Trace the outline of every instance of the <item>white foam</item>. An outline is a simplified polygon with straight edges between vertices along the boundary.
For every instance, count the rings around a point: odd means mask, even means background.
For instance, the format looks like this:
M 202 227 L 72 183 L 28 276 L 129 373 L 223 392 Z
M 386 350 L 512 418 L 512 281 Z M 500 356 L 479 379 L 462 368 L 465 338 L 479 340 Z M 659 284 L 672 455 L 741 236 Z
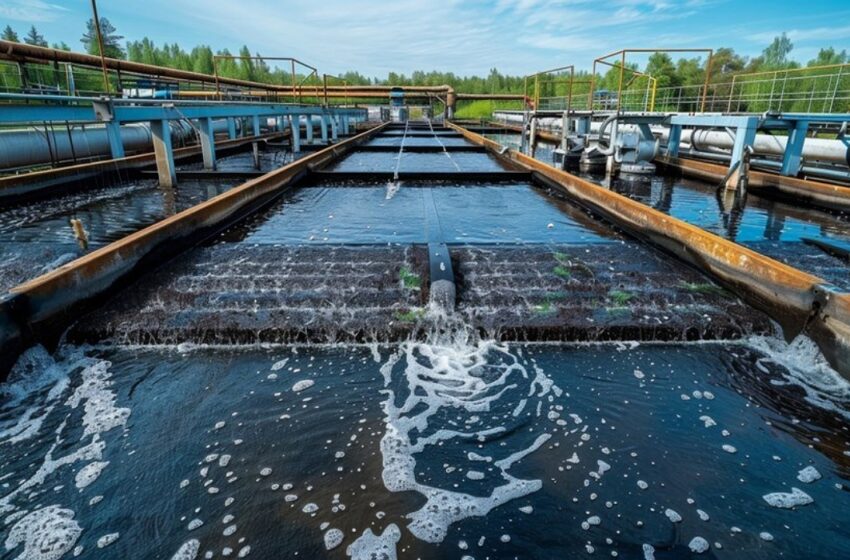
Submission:
M 724 451 L 731 454 L 736 454 L 737 450 L 734 446 L 727 444 L 723 444 L 722 447 L 723 451 Z
M 820 479 L 821 475 L 817 469 L 813 466 L 808 466 L 798 472 L 797 479 L 804 483 L 812 483 Z
M 682 521 L 682 518 L 680 514 L 674 510 L 668 508 L 665 510 L 665 514 L 670 521 L 674 523 L 678 523 Z
M 774 540 L 774 536 L 770 533 L 765 531 L 759 533 L 759 536 L 763 541 L 770 542 Z
M 309 379 L 301 380 L 295 383 L 292 387 L 292 391 L 297 393 L 307 389 L 313 386 L 315 382 Z
M 17 521 L 10 531 L 4 544 L 7 551 L 11 551 L 23 544 L 23 551 L 15 560 L 58 560 L 73 548 L 82 531 L 80 527 L 74 519 L 74 512 L 56 505 L 52 505 L 47 507 L 33 511 Z
M 278 371 L 284 368 L 288 362 L 290 358 L 285 358 L 281 360 L 276 362 L 271 366 L 271 370 L 274 371 Z
M 117 532 L 113 533 L 110 533 L 103 536 L 98 539 L 97 544 L 97 548 L 104 548 L 112 544 L 117 541 L 120 536 L 121 535 Z
M 699 420 L 703 422 L 704 423 L 704 427 L 709 428 L 715 426 L 716 426 L 716 422 L 709 416 L 708 415 L 704 415 L 699 417 Z
M 655 550 L 653 546 L 648 544 L 642 544 L 642 548 L 644 556 L 644 560 L 655 560 Z
M 771 362 L 784 366 L 778 369 L 786 380 L 802 388 L 805 392 L 807 401 L 819 407 L 839 414 L 846 419 L 850 419 L 850 381 L 844 378 L 830 366 L 813 341 L 801 334 L 791 344 L 787 344 L 778 337 L 751 337 L 746 340 L 748 344 L 767 356 L 758 362 Z
M 522 398 L 536 398 L 538 411 L 553 383 L 536 368 L 532 375 L 507 346 L 491 341 L 471 341 L 471 330 L 461 329 L 434 332 L 428 342 L 408 341 L 381 368 L 388 396 L 383 405 L 386 416 L 386 430 L 381 442 L 384 485 L 392 492 L 415 491 L 425 496 L 426 502 L 421 509 L 409 514 L 409 529 L 414 536 L 427 542 L 442 542 L 451 524 L 469 517 L 487 515 L 493 508 L 541 489 L 541 480 L 521 480 L 507 472 L 514 464 L 543 445 L 552 435 L 546 433 L 540 434 L 531 445 L 493 462 L 503 483 L 484 495 L 470 495 L 456 489 L 437 488 L 417 480 L 415 455 L 432 445 L 441 445 L 451 440 L 474 440 L 485 443 L 490 436 L 506 431 L 503 417 L 498 418 L 498 425 L 470 431 L 458 431 L 429 426 L 429 420 L 443 408 L 458 409 L 473 415 L 485 413 L 509 391 L 521 391 Z M 403 387 L 404 401 L 397 404 L 396 389 L 388 388 L 399 386 L 393 372 L 402 369 Z
M 62 449 L 68 448 L 68 443 L 63 441 L 62 435 L 67 425 L 67 420 L 62 422 L 56 430 L 55 442 L 47 451 L 39 468 L 27 479 L 19 483 L 15 489 L 0 500 L 0 513 L 7 513 L 16 509 L 12 504 L 16 497 L 43 483 L 50 475 L 63 466 L 72 464 L 78 461 L 100 461 L 106 444 L 100 435 L 119 426 L 124 426 L 130 414 L 130 409 L 115 407 L 116 396 L 110 389 L 111 385 L 109 369 L 110 362 L 84 357 L 81 351 L 66 358 L 64 362 L 56 366 L 70 371 L 80 367 L 84 367 L 80 373 L 81 382 L 66 401 L 65 405 L 73 409 L 83 406 L 83 434 L 81 442 L 89 437 L 88 442 L 66 455 L 56 458 L 53 454 L 62 443 Z
M 768 504 L 774 507 L 788 509 L 813 503 L 813 498 L 798 488 L 792 487 L 792 491 L 789 493 L 777 492 L 764 495 L 763 498 Z
M 346 554 L 354 560 L 373 560 L 379 558 L 383 560 L 397 560 L 396 543 L 401 539 L 401 532 L 395 524 L 389 524 L 381 535 L 376 535 L 372 533 L 371 529 L 366 529 L 360 537 L 347 547 Z
M 324 537 L 324 542 L 326 550 L 331 550 L 339 546 L 342 542 L 344 538 L 344 533 L 340 530 L 335 528 L 331 528 L 325 532 Z
M 109 465 L 109 461 L 95 461 L 85 466 L 76 474 L 75 481 L 76 487 L 81 490 L 88 486 L 98 478 L 105 467 Z
M 708 550 L 710 546 L 707 540 L 701 537 L 697 536 L 692 539 L 688 545 L 691 551 L 698 554 L 701 554 Z
M 200 547 L 200 541 L 193 539 L 184 543 L 172 557 L 171 560 L 195 560 L 198 554 Z
M 470 470 L 466 473 L 467 478 L 471 479 L 472 480 L 480 480 L 484 479 L 485 475 L 484 473 L 480 471 Z

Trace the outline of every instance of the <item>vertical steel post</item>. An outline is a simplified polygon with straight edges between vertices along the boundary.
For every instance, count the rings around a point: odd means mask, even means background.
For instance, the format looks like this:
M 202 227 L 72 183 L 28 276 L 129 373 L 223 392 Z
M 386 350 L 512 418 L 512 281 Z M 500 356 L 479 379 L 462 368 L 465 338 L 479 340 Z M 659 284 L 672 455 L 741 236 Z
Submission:
M 328 144 L 329 132 L 328 133 L 329 123 L 328 115 L 324 114 L 321 116 L 320 129 L 321 140 L 324 145 Z
M 260 136 L 261 131 L 260 126 L 260 119 L 258 115 L 253 115 L 252 117 L 252 121 L 253 135 L 256 137 Z
M 619 114 L 621 107 L 622 95 L 622 91 L 624 76 L 625 67 L 626 53 L 624 49 L 621 58 L 621 63 L 619 77 L 618 88 L 617 111 Z
M 682 125 L 671 125 L 667 143 L 666 154 L 669 157 L 678 157 L 681 141 Z
M 93 19 L 97 36 L 100 53 L 103 74 L 104 90 L 107 95 L 109 95 L 110 91 L 107 68 L 105 60 L 106 56 L 105 56 L 103 40 L 100 25 L 98 13 L 97 11 L 96 0 L 92 0 L 91 2 L 93 14 Z
M 789 131 L 782 163 L 781 174 L 788 176 L 795 176 L 799 173 L 802 161 L 802 153 L 809 125 L 808 121 L 797 121 Z
M 299 153 L 301 150 L 301 141 L 300 128 L 300 115 L 291 115 L 290 120 L 291 139 L 292 153 Z
M 205 169 L 214 170 L 216 166 L 215 141 L 212 120 L 211 118 L 203 118 L 199 120 L 199 128 L 203 159 Z
M 175 186 L 177 182 L 176 171 L 174 162 L 170 128 L 167 120 L 155 120 L 150 123 L 152 134 L 155 157 L 160 186 L 167 187 L 171 187 Z
M 236 126 L 234 118 L 227 118 L 228 139 L 237 139 Z
M 755 140 L 757 129 L 758 117 L 749 117 L 744 124 L 739 125 L 736 130 L 735 140 L 731 155 L 730 168 L 740 165 L 743 158 L 743 154 L 747 147 L 752 146 Z
M 125 157 L 125 152 L 121 135 L 121 130 L 120 123 L 113 118 L 105 123 L 107 135 L 109 143 L 112 159 L 119 159 Z
M 314 143 L 314 126 L 313 119 L 312 115 L 306 115 L 305 118 L 306 141 L 309 145 Z

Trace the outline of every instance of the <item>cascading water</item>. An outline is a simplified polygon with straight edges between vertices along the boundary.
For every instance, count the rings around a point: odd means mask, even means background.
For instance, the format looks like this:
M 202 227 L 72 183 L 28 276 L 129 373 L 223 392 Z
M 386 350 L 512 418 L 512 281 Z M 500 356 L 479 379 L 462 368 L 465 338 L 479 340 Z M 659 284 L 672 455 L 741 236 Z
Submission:
M 540 369 L 505 344 L 479 338 L 470 326 L 432 304 L 423 322 L 424 338 L 416 337 L 403 343 L 382 366 L 386 398 L 382 404 L 386 419 L 386 431 L 380 443 L 383 466 L 383 482 L 390 492 L 416 491 L 428 500 L 421 508 L 408 514 L 410 533 L 429 544 L 443 541 L 451 525 L 467 518 L 485 516 L 493 509 L 539 490 L 543 484 L 540 480 L 519 478 L 510 473 L 511 467 L 546 443 L 552 435 L 534 425 L 544 415 L 553 420 L 560 415 L 550 397 L 562 392 Z M 475 486 L 472 492 L 448 483 L 457 477 L 448 476 L 440 480 L 417 471 L 417 455 L 439 455 L 448 463 L 444 473 L 466 472 L 462 485 Z M 370 532 L 352 545 L 352 550 L 363 550 L 369 541 L 384 546 L 385 542 L 375 541 Z M 508 453 L 501 447 L 508 439 L 517 450 Z

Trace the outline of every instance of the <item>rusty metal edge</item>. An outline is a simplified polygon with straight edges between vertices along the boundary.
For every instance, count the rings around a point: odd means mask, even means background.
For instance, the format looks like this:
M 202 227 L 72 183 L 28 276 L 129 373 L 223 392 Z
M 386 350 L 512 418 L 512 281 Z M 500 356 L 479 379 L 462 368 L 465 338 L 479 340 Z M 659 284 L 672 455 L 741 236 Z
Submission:
M 248 182 L 127 236 L 43 275 L 12 288 L 0 303 L 0 380 L 8 372 L 22 349 L 36 342 L 53 343 L 64 330 L 90 308 L 93 301 L 103 298 L 129 279 L 150 266 L 155 266 L 207 238 L 272 201 L 290 184 L 315 169 L 319 169 L 380 131 L 386 125 L 380 125 Z
M 756 193 L 775 194 L 785 198 L 804 201 L 816 207 L 834 211 L 850 211 L 850 188 L 838 185 L 807 179 L 803 179 L 754 170 L 749 171 L 748 189 Z M 722 181 L 728 171 L 725 166 L 688 158 L 660 156 L 654 160 L 666 167 L 688 176 L 715 181 Z
M 805 330 L 817 344 L 831 365 L 844 376 L 850 378 L 850 294 L 840 292 L 821 278 L 799 270 L 595 184 L 558 169 L 511 149 L 504 152 L 498 143 L 449 122 L 449 126 L 462 133 L 471 142 L 488 147 L 493 153 L 535 173 L 547 183 L 558 186 L 570 199 L 622 229 L 676 256 L 710 276 L 779 323 L 787 340 L 791 340 Z

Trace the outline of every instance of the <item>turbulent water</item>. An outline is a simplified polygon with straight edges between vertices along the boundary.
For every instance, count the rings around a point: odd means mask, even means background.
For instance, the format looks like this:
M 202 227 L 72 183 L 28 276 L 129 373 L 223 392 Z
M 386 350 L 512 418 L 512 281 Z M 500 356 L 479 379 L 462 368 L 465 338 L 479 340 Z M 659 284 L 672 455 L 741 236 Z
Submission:
M 4 558 L 95 558 L 350 557 L 357 558 L 545 558 L 562 557 L 687 558 L 699 550 L 718 558 L 837 558 L 847 551 L 850 390 L 805 340 L 788 347 L 772 339 L 754 339 L 740 345 L 514 345 L 482 339 L 457 321 L 432 313 L 418 338 L 393 346 L 195 347 L 64 347 L 53 357 L 37 347 L 26 354 L 5 386 L 0 416 L 0 503 Z

